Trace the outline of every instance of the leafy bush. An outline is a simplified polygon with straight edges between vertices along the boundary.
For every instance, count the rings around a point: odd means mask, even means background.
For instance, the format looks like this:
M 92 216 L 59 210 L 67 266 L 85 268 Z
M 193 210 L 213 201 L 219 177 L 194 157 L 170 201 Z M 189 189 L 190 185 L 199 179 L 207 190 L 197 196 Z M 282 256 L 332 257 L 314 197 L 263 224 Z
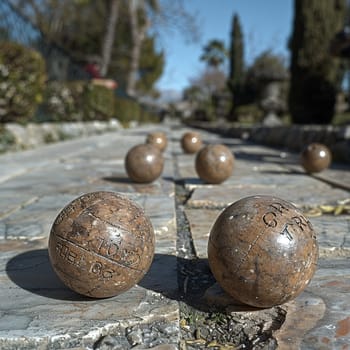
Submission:
M 115 100 L 116 105 L 115 109 L 116 113 L 116 117 L 124 126 L 128 126 L 131 121 L 135 121 L 141 123 L 158 123 L 160 120 L 160 116 L 156 114 L 145 106 L 142 105 L 134 99 L 129 97 L 125 97 L 117 96 Z
M 249 104 L 247 105 L 243 105 L 236 107 L 235 112 L 237 122 L 238 121 L 245 124 L 252 124 L 256 123 L 260 121 L 263 115 L 263 113 L 261 109 L 255 104 Z
M 15 43 L 9 42 L 0 42 L 0 122 L 27 122 L 34 114 L 37 108 L 38 104 L 42 102 L 46 78 L 46 71 L 45 62 L 40 53 Z
M 144 109 L 141 109 L 140 120 L 139 118 L 140 123 L 159 123 L 160 121 L 160 116 L 155 114 L 154 113 Z
M 101 86 L 95 85 L 90 83 L 86 87 L 84 99 L 86 99 L 86 105 L 88 109 L 86 112 L 88 120 L 108 120 L 115 116 L 115 95 L 114 90 Z
M 131 121 L 138 121 L 140 120 L 141 108 L 140 106 L 134 99 L 121 97 L 116 97 L 115 103 L 116 103 L 115 107 L 117 119 L 124 125 L 128 124 Z
M 88 81 L 74 81 L 72 82 L 50 82 L 48 85 L 44 102 L 40 109 L 40 113 L 37 117 L 38 121 L 78 121 L 101 120 L 108 120 L 115 116 L 115 98 L 114 91 L 103 86 L 96 85 Z
M 41 107 L 37 117 L 37 121 L 50 121 L 54 122 L 65 121 L 73 122 L 78 121 L 108 120 L 114 117 L 118 119 L 122 124 L 127 125 L 130 121 L 145 122 L 155 122 L 159 120 L 155 115 L 141 108 L 140 104 L 134 99 L 125 97 L 119 97 L 115 95 L 114 91 L 103 86 L 94 84 L 88 81 L 74 81 L 70 82 L 49 82 L 45 96 L 45 100 Z

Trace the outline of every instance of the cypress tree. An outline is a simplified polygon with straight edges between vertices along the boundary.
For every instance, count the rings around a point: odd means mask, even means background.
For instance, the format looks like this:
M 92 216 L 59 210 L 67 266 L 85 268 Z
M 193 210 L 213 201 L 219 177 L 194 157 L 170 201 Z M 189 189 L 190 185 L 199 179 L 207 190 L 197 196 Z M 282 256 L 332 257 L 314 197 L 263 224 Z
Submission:
M 244 61 L 243 56 L 244 53 L 243 48 L 243 37 L 240 23 L 238 15 L 234 13 L 232 24 L 231 38 L 230 53 L 229 51 L 230 59 L 229 83 L 232 87 L 232 91 L 234 88 L 243 84 Z
M 240 21 L 238 15 L 234 14 L 232 21 L 231 39 L 229 55 L 229 66 L 228 87 L 231 92 L 233 104 L 230 114 L 230 119 L 235 119 L 234 114 L 234 108 L 242 103 L 242 99 L 244 80 L 244 49 L 243 36 Z
M 338 59 L 331 56 L 329 47 L 331 40 L 336 32 L 340 30 L 343 24 L 345 15 L 345 0 L 294 0 L 294 16 L 293 31 L 290 44 L 291 56 L 291 81 L 289 97 L 289 107 L 293 122 L 300 124 L 325 124 L 330 122 L 334 114 L 337 84 L 337 76 L 339 64 Z

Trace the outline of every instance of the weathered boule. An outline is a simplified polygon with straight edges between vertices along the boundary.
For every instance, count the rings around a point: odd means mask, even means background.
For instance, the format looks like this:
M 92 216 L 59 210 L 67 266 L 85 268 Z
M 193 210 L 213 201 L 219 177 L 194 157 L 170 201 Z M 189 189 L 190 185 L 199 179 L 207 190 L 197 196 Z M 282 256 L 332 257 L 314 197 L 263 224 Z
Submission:
M 150 144 L 141 144 L 133 147 L 129 150 L 125 158 L 125 168 L 128 175 L 131 180 L 138 183 L 148 183 L 152 182 L 158 178 L 161 174 L 163 170 L 164 164 L 164 159 L 162 154 L 160 150 L 156 147 Z
M 153 133 L 149 133 L 146 138 L 146 143 L 149 144 L 156 146 L 162 153 L 166 148 L 168 143 L 166 134 L 163 132 L 151 132 Z
M 234 161 L 234 157 L 232 153 L 229 148 L 223 145 L 219 144 L 213 145 L 208 145 L 204 147 L 197 153 L 195 161 L 195 168 L 198 175 L 204 182 L 211 184 L 219 184 L 226 180 L 226 179 L 230 177 L 233 171 Z
M 54 221 L 50 234 L 48 247 L 50 260 L 54 270 L 62 281 L 70 288 L 80 294 L 95 298 L 102 298 L 114 296 L 126 291 L 139 282 L 148 270 L 153 260 L 155 241 L 153 228 L 149 219 L 138 205 L 129 199 L 116 193 L 102 191 L 85 194 L 75 199 L 62 210 Z
M 208 243 L 208 257 L 211 270 L 214 276 L 223 289 L 235 299 L 242 303 L 257 307 L 270 307 L 284 303 L 294 298 L 302 292 L 309 282 L 315 271 L 318 258 L 318 246 L 315 233 L 309 220 L 295 207 L 290 203 L 282 199 L 262 195 L 243 198 L 227 207 L 216 220 L 211 230 Z
M 196 153 L 197 152 L 201 149 L 202 145 L 202 141 L 201 136 L 198 132 L 187 132 L 185 133 L 184 133 L 181 139 L 181 146 L 184 152 L 190 154 Z
M 320 172 L 329 167 L 332 159 L 331 152 L 328 147 L 322 144 L 318 143 L 311 143 L 302 150 L 300 158 L 301 164 L 304 169 L 307 173 L 315 173 Z

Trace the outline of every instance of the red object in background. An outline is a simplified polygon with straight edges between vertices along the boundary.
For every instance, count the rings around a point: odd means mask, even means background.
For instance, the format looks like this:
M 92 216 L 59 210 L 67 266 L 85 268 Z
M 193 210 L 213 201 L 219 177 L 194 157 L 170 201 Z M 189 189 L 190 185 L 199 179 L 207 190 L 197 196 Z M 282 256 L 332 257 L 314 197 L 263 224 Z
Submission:
M 113 89 L 112 90 L 116 89 L 118 85 L 116 81 L 112 79 L 108 79 L 102 78 L 98 64 L 94 63 L 88 63 L 84 68 L 89 74 L 92 82 L 93 84 L 98 85 L 104 86 L 109 89 Z
M 98 65 L 95 63 L 89 63 L 85 65 L 85 70 L 90 74 L 91 78 L 95 78 L 96 79 L 101 78 L 100 70 Z

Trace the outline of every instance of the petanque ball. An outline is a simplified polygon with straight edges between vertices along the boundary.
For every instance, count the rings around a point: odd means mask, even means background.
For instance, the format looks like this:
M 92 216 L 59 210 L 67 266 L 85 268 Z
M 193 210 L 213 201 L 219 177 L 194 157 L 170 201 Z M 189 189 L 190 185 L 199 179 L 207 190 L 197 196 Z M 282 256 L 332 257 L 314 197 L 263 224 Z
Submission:
M 315 173 L 320 172 L 329 167 L 331 163 L 332 155 L 331 157 L 331 152 L 328 147 L 322 144 L 318 143 L 311 143 L 302 150 L 300 158 L 301 164 L 304 169 L 307 173 Z
M 229 148 L 223 145 L 219 144 L 212 144 L 204 147 L 197 153 L 195 161 L 195 168 L 198 175 L 204 182 L 211 184 L 219 184 L 223 182 L 230 177 L 233 171 L 234 163 L 234 157 L 232 153 Z
M 151 132 L 153 133 L 149 133 L 146 138 L 146 143 L 149 144 L 156 146 L 159 150 L 163 152 L 166 148 L 168 143 L 166 134 L 163 132 Z
M 202 145 L 202 140 L 200 134 L 197 132 L 187 132 L 185 133 L 184 133 L 181 139 L 181 146 L 184 152 L 188 154 L 192 154 L 195 153 L 201 149 Z
M 164 160 L 163 156 L 161 152 L 158 148 L 153 145 L 149 144 L 141 144 L 133 147 L 129 150 L 125 158 L 125 168 L 128 175 L 131 180 L 138 183 L 148 183 L 152 182 L 158 178 L 161 174 L 163 170 L 164 164 Z
M 227 293 L 240 302 L 256 307 L 270 307 L 284 303 L 294 298 L 301 293 L 310 281 L 315 271 L 318 258 L 318 246 L 314 230 L 308 219 L 293 205 L 285 200 L 270 196 L 250 196 L 242 199 L 227 207 L 217 218 L 211 230 L 208 243 L 208 257 L 211 270 L 217 281 Z
M 155 242 L 153 226 L 141 207 L 129 199 L 116 193 L 100 191 L 85 194 L 75 199 L 62 209 L 54 222 L 50 233 L 48 247 L 50 261 L 54 270 L 63 283 L 76 292 L 83 295 L 94 298 L 102 298 L 114 296 L 126 291 L 139 282 L 148 270 L 153 260 Z

